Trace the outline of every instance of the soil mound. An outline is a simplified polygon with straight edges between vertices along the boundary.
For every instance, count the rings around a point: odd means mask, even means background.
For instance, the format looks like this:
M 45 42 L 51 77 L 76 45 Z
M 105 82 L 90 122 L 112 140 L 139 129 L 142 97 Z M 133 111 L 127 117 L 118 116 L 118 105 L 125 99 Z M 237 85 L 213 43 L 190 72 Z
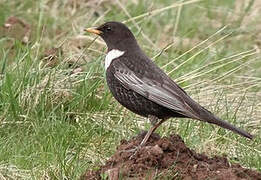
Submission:
M 227 158 L 223 157 L 208 157 L 203 154 L 199 154 L 187 147 L 179 135 L 172 135 L 169 137 L 164 137 L 162 138 L 156 134 L 153 134 L 145 146 L 137 150 L 135 154 L 134 153 L 133 148 L 137 147 L 144 137 L 144 133 L 128 141 L 122 140 L 115 153 L 106 163 L 105 165 L 100 166 L 100 170 L 87 170 L 85 174 L 81 176 L 81 180 L 108 179 L 112 180 L 125 179 L 129 180 L 148 179 L 173 179 L 196 180 L 208 179 L 223 180 L 251 179 L 261 180 L 261 174 L 260 172 L 244 168 L 238 164 L 230 164 Z

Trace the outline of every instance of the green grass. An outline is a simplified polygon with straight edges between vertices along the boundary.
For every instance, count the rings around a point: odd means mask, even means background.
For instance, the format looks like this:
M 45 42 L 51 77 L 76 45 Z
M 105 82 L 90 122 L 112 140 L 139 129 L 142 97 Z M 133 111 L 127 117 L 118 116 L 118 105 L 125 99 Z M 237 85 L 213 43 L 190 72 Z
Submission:
M 165 1 L 165 3 L 146 1 L 115 1 L 115 3 L 99 1 L 73 1 L 43 0 L 39 1 L 25 0 L 9 1 L 5 0 L 0 3 L 0 51 L 1 56 L 0 69 L 0 176 L 9 179 L 76 179 L 88 168 L 95 168 L 113 154 L 121 139 L 128 139 L 136 135 L 142 129 L 147 129 L 151 126 L 146 119 L 136 115 L 121 107 L 112 97 L 106 85 L 104 77 L 104 54 L 106 50 L 104 43 L 99 38 L 94 42 L 94 36 L 83 32 L 84 28 L 101 24 L 106 21 L 116 20 L 125 21 L 132 30 L 145 52 L 174 79 L 196 100 L 223 119 L 254 134 L 255 138 L 252 142 L 223 129 L 204 123 L 188 120 L 170 119 L 156 131 L 163 136 L 173 133 L 179 133 L 187 144 L 198 152 L 204 152 L 210 155 L 227 155 L 232 162 L 237 162 L 247 167 L 254 168 L 261 170 L 261 134 L 260 130 L 261 124 L 260 92 L 261 86 L 260 35 L 261 26 L 257 22 L 260 14 L 256 14 L 257 1 L 245 1 L 239 3 L 233 0 L 211 1 L 205 0 L 199 2 L 181 1 L 176 2 L 185 2 L 184 6 L 173 6 L 173 1 Z M 3 26 L 9 16 L 17 16 L 30 25 L 30 40 L 28 44 L 23 44 L 23 27 L 6 30 Z M 49 67 L 42 58 L 45 50 L 54 47 L 61 47 L 63 53 L 58 54 L 56 66 Z M 82 71 L 77 74 L 73 73 L 79 66 Z

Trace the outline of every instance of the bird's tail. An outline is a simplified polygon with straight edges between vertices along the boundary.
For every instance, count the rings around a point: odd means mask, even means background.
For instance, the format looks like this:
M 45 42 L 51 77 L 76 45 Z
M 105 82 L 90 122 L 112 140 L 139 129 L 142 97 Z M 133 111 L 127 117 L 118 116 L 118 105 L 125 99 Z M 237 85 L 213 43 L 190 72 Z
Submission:
M 207 121 L 209 123 L 218 125 L 219 126 L 232 131 L 238 134 L 247 138 L 251 139 L 254 137 L 251 134 L 234 126 L 231 124 L 223 120 L 222 120 L 214 115 L 210 112 L 208 110 L 204 109 L 205 111 L 204 115 L 202 116 L 205 117 L 200 120 Z

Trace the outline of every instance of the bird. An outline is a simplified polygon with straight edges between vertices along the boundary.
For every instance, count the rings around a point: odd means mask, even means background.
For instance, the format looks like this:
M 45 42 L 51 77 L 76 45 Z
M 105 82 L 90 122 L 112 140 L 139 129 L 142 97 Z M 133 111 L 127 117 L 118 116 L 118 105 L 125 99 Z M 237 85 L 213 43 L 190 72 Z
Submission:
M 114 98 L 123 106 L 134 113 L 149 118 L 151 125 L 151 127 L 141 142 L 140 147 L 145 145 L 153 132 L 165 121 L 170 118 L 189 118 L 217 125 L 221 127 L 232 131 L 240 135 L 249 139 L 254 138 L 251 134 L 234 126 L 226 121 L 222 120 L 218 117 L 195 101 L 176 83 L 161 69 L 144 53 L 130 29 L 124 23 L 114 21 L 106 22 L 98 27 L 85 28 L 84 31 L 98 35 L 105 41 L 108 50 L 105 59 L 106 82 Z

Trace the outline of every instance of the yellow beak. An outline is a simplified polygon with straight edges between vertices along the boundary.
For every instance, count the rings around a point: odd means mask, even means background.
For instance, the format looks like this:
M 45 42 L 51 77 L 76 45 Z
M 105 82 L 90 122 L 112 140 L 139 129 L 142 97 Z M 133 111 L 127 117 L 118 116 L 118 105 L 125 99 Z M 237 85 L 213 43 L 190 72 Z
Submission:
M 88 28 L 84 29 L 84 31 L 96 34 L 98 35 L 102 34 L 102 31 L 92 28 Z

